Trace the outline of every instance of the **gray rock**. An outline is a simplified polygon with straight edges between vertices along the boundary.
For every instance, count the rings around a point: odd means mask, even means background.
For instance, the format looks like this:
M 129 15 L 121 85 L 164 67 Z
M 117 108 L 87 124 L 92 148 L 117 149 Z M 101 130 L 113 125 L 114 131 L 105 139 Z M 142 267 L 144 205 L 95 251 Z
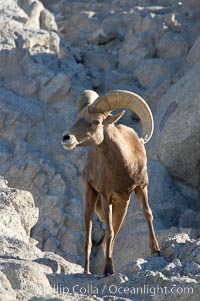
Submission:
M 18 229 L 17 238 L 20 240 L 27 242 L 27 240 L 28 238 L 24 229 L 22 226 L 20 217 L 17 215 L 14 207 L 12 203 L 9 203 L 6 199 L 6 204 L 5 201 L 5 197 L 3 193 L 1 193 L 1 198 L 2 200 L 1 205 L 1 209 L 0 213 L 1 217 L 0 221 L 1 225 L 1 235 L 3 235 L 11 238 L 15 238 L 17 236 L 16 235 L 13 231 L 13 229 L 17 228 Z
M 192 0 L 188 2 L 189 1 L 184 0 L 182 3 L 183 7 L 183 11 L 191 17 L 196 18 L 194 17 L 198 18 L 200 13 L 199 5 L 198 0 Z
M 41 12 L 44 8 L 41 2 L 39 1 L 29 0 L 27 4 L 27 12 L 29 16 L 29 17 L 26 23 L 26 27 L 36 29 L 40 29 L 40 14 Z
M 39 208 L 35 208 L 34 200 L 30 192 L 15 191 L 12 195 L 11 197 L 13 206 L 18 213 L 20 217 L 22 226 L 23 226 L 28 236 L 30 236 L 30 231 L 35 224 L 37 223 L 39 215 Z
M 190 50 L 187 57 L 188 62 L 192 64 L 199 62 L 200 58 L 200 35 L 196 40 L 194 44 Z
M 73 270 L 73 273 L 83 273 L 83 268 L 80 266 L 71 262 L 67 261 L 62 257 L 57 254 L 50 252 L 44 252 L 42 257 L 40 258 L 35 259 L 35 262 L 49 266 L 52 268 L 54 274 L 63 274 L 67 275 L 71 273 Z
M 25 262 L 17 260 L 11 259 L 1 260 L 0 265 L 1 269 L 11 283 L 12 287 L 16 292 L 16 297 L 21 300 L 27 299 L 35 295 L 44 295 L 52 292 L 52 290 L 43 269 L 43 266 L 37 263 L 29 262 Z
M 38 95 L 40 100 L 46 103 L 50 103 L 51 104 L 56 102 L 61 101 L 66 98 L 70 88 L 70 81 L 68 77 L 66 75 L 62 74 L 57 74 L 59 75 L 56 75 L 48 82 L 43 86 L 41 88 L 39 91 L 39 95 Z
M 188 51 L 188 46 L 189 46 L 184 36 L 179 33 L 174 33 L 170 31 L 167 31 L 158 42 L 157 45 L 157 52 L 159 57 L 164 58 L 178 58 L 182 57 L 186 55 Z
M 2 296 L 3 297 L 5 301 L 11 301 L 16 300 L 16 293 L 12 287 L 11 284 L 8 279 L 3 272 L 0 272 L 0 296 Z
M 172 76 L 176 71 L 179 68 L 180 62 L 175 60 L 173 61 L 156 58 L 154 59 L 149 59 L 141 60 L 139 64 L 137 64 L 135 70 L 134 69 L 134 74 L 138 79 L 141 85 L 146 88 L 153 86 L 155 87 L 155 83 L 160 84 L 161 80 L 162 81 L 168 77 Z M 152 73 L 151 70 L 155 70 Z
M 179 252 L 183 252 L 182 251 L 181 247 L 187 242 L 189 242 L 191 241 L 188 235 L 184 233 L 183 234 L 179 234 L 174 236 L 175 237 L 170 237 L 164 242 L 162 252 L 163 256 L 167 259 L 165 260 L 172 261 L 176 258 L 180 258 L 179 256 Z M 175 242 L 175 244 L 172 243 Z
M 152 83 L 146 91 L 146 97 L 145 97 L 148 101 L 148 102 L 152 107 L 156 105 L 157 101 L 166 93 L 171 86 L 174 75 L 175 74 L 170 72 L 170 74 L 165 75 L 165 74 L 160 77 L 158 76 L 154 81 L 153 79 Z
M 199 229 L 200 226 L 199 221 L 200 216 L 199 212 L 191 209 L 187 209 L 181 217 L 179 221 L 179 226 L 182 227 L 186 228 L 191 227 L 191 223 L 194 229 Z
M 98 73 L 109 71 L 114 69 L 115 65 L 115 57 L 113 57 L 112 53 L 107 52 L 109 51 L 98 49 L 91 49 L 91 51 L 89 51 L 83 55 L 84 65 L 86 67 L 93 77 L 97 76 L 100 74 Z
M 43 9 L 40 14 L 40 28 L 46 30 L 52 30 L 57 31 L 58 29 L 55 19 L 54 15 L 47 10 L 48 9 Z
M 40 255 L 41 251 L 35 247 L 29 242 L 30 236 L 30 232 L 31 228 L 35 225 L 38 219 L 38 208 L 36 208 L 31 194 L 29 192 L 12 189 L 8 188 L 7 183 L 2 180 L 1 183 L 3 183 L 0 187 L 0 201 L 1 207 L 0 214 L 1 218 L 0 225 L 1 230 L 0 241 L 0 255 L 3 256 L 25 259 L 30 258 L 28 259 L 34 258 Z
M 124 69 L 126 69 L 136 71 L 133 69 L 135 64 L 142 59 L 147 58 L 154 56 L 155 50 L 153 43 L 152 36 L 149 34 L 145 32 L 139 32 L 135 34 L 134 35 L 132 30 L 129 30 L 125 36 L 125 40 L 119 52 L 119 68 Z
M 159 132 L 156 145 L 157 155 L 173 176 L 195 187 L 199 187 L 199 143 L 200 139 L 199 134 L 199 130 L 200 126 L 198 113 L 200 109 L 199 95 L 200 95 L 198 76 L 200 68 L 200 64 L 196 64 L 191 71 L 175 84 L 168 92 L 157 104 L 158 109 L 155 116 L 155 119 Z
M 118 33 L 117 31 L 113 29 L 107 28 L 103 29 L 101 28 L 97 30 L 92 34 L 92 35 L 90 39 L 90 43 L 94 44 L 95 45 L 102 45 L 106 44 L 110 42 L 118 37 Z
M 8 181 L 5 180 L 3 176 L 0 176 L 0 187 L 3 188 L 7 188 Z M 5 195 L 5 194 L 4 193 L 4 195 Z

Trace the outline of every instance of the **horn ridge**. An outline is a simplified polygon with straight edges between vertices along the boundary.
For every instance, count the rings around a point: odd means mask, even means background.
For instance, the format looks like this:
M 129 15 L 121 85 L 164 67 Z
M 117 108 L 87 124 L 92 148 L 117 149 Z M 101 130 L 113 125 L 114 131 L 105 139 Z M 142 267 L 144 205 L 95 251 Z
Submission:
M 153 133 L 154 129 L 154 123 L 152 114 L 150 109 L 147 103 L 142 97 L 135 93 L 129 91 L 123 90 L 114 90 L 99 97 L 88 107 L 89 113 L 103 113 L 111 111 L 117 109 L 129 109 L 136 113 L 141 121 L 143 129 L 142 137 L 141 142 L 145 143 L 149 141 Z

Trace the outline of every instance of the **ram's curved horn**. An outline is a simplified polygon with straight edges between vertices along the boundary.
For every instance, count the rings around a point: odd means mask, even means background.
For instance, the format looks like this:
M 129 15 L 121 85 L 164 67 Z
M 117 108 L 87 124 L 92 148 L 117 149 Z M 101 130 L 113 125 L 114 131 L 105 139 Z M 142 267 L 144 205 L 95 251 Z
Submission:
M 154 127 L 154 123 L 152 114 L 150 109 L 148 105 L 143 98 L 136 94 L 132 92 L 123 90 L 115 90 L 103 95 L 98 97 L 88 108 L 89 113 L 103 113 L 112 111 L 116 109 L 129 109 L 136 113 L 140 119 L 143 127 L 142 140 L 143 144 L 149 141 L 153 133 Z

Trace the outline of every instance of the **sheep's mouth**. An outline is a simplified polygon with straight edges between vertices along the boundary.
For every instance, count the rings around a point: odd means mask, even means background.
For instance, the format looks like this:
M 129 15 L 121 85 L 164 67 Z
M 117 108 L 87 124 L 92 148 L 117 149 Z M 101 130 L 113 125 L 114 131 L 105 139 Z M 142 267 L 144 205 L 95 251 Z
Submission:
M 62 144 L 64 149 L 66 150 L 70 150 L 74 149 L 77 145 L 77 142 L 72 143 L 70 144 L 66 142 L 61 141 L 61 145 Z

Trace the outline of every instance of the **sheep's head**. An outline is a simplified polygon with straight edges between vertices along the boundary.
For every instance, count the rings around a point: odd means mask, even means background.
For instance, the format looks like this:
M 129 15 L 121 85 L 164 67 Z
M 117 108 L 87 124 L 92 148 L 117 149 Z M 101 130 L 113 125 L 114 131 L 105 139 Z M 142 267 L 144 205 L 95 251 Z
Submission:
M 145 101 L 141 97 L 134 93 L 127 91 L 119 90 L 113 91 L 100 97 L 96 92 L 90 90 L 86 90 L 81 93 L 78 102 L 78 119 L 74 125 L 67 131 L 63 135 L 62 143 L 65 149 L 69 150 L 74 148 L 78 146 L 95 145 L 99 145 L 103 141 L 104 137 L 104 126 L 110 124 L 114 123 L 121 118 L 125 111 L 112 115 L 111 112 L 116 109 L 121 109 L 125 108 L 134 111 L 138 115 L 141 120 L 143 127 L 143 136 L 141 140 L 145 143 L 151 138 L 153 131 L 153 118 L 150 109 Z
M 99 96 L 96 92 L 88 90 L 84 90 L 81 94 L 78 100 L 78 119 L 74 125 L 70 129 L 63 133 L 63 137 L 62 144 L 65 149 L 70 150 L 78 146 L 97 145 L 103 142 L 104 136 L 104 126 L 115 122 L 120 119 L 124 112 L 124 111 L 114 115 L 112 115 L 108 112 L 96 113 L 90 112 L 91 106 L 94 102 Z

